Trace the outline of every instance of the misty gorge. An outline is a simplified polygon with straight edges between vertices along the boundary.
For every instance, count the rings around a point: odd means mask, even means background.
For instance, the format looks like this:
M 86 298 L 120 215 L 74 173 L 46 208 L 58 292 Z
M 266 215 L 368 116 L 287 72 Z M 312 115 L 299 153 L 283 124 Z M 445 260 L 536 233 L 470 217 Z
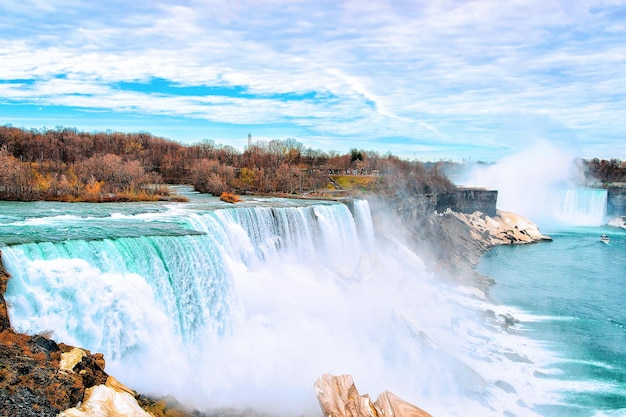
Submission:
M 532 402 L 544 400 L 530 375 L 542 367 L 532 356 L 536 346 L 516 333 L 502 330 L 507 309 L 489 301 L 470 276 L 443 279 L 443 272 L 428 266 L 434 264 L 408 236 L 419 227 L 394 218 L 390 207 L 358 198 L 349 203 L 249 197 L 235 207 L 184 188 L 178 190 L 190 198 L 190 203 L 101 203 L 97 208 L 87 203 L 74 203 L 68 213 L 66 203 L 44 202 L 22 203 L 2 202 L 3 262 L 11 278 L 5 295 L 14 329 L 29 334 L 51 332 L 56 340 L 105 354 L 107 372 L 142 393 L 156 397 L 172 395 L 185 404 L 202 411 L 231 407 L 279 416 L 320 414 L 311 383 L 324 373 L 352 375 L 361 391 L 373 394 L 388 390 L 436 415 L 501 414 L 532 415 Z

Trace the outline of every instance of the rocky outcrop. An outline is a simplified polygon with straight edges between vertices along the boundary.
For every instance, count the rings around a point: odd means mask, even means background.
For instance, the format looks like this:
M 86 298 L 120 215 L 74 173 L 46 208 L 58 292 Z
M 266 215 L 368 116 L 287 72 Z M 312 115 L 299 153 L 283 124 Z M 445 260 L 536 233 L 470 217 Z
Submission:
M 626 186 L 609 186 L 607 189 L 607 216 L 622 216 L 626 215 Z
M 8 284 L 9 274 L 6 272 L 2 263 L 2 253 L 0 250 L 0 332 L 10 328 L 10 323 L 8 314 L 7 307 L 4 297 L 4 293 L 6 292 L 7 284 Z
M 78 406 L 66 410 L 60 413 L 58 417 L 101 417 L 114 416 L 137 417 L 155 417 L 142 409 L 135 398 L 136 393 L 122 384 L 113 377 L 109 376 L 104 384 L 96 385 L 86 389 L 83 400 Z
M 497 215 L 496 210 L 498 191 L 475 188 L 459 188 L 451 192 L 438 194 L 435 210 L 440 213 L 449 209 L 455 212 L 470 214 L 478 211 L 492 217 Z
M 532 222 L 522 216 L 497 210 L 493 217 L 482 212 L 462 213 L 449 209 L 439 212 L 435 209 L 436 200 L 428 196 L 418 196 L 386 198 L 382 199 L 372 195 L 368 199 L 377 233 L 381 238 L 390 233 L 405 235 L 405 239 L 422 258 L 426 265 L 442 277 L 461 284 L 474 286 L 486 294 L 493 283 L 493 279 L 478 274 L 475 269 L 484 253 L 494 246 L 501 245 L 525 244 L 550 240 L 548 236 L 543 236 Z
M 62 344 L 57 344 L 44 335 L 30 336 L 15 333 L 12 329 L 6 329 L 0 335 L 0 408 L 5 416 L 28 417 L 55 416 L 60 412 L 75 405 L 82 400 L 86 389 L 106 381 L 107 376 L 99 364 L 103 364 L 102 357 L 83 350 L 79 358 L 68 363 L 63 356 L 69 354 L 76 348 Z M 65 368 L 61 365 L 65 361 Z
M 541 234 L 537 226 L 525 217 L 512 213 L 498 210 L 495 216 L 491 217 L 479 212 L 475 212 L 471 214 L 457 213 L 450 211 L 445 214 L 452 215 L 464 223 L 468 225 L 470 234 L 472 238 L 487 248 L 499 245 L 505 245 L 526 244 L 553 240 L 549 237 Z
M 326 373 L 315 382 L 314 387 L 317 397 L 325 417 L 432 417 L 427 412 L 415 406 L 387 391 L 380 394 L 376 401 L 372 402 L 368 394 L 360 395 L 350 375 L 333 376 Z

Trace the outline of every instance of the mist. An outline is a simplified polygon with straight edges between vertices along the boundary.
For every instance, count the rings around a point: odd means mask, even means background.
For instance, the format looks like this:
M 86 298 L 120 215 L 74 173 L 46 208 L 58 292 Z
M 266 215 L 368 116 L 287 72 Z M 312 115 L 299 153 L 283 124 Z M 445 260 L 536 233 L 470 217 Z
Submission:
M 604 214 L 602 210 L 602 204 L 606 205 L 606 195 L 601 192 L 595 194 L 587 192 L 584 186 L 584 176 L 572 153 L 547 141 L 537 141 L 527 149 L 506 157 L 491 165 L 475 165 L 460 182 L 465 186 L 480 187 L 498 190 L 498 209 L 515 213 L 526 217 L 537 224 L 546 231 L 558 229 L 563 226 L 598 225 L 604 223 Z
M 106 354 L 107 372 L 140 392 L 154 396 L 173 395 L 184 404 L 206 411 L 222 408 L 247 409 L 280 417 L 297 415 L 318 416 L 321 412 L 312 386 L 323 373 L 352 375 L 359 391 L 375 397 L 386 389 L 437 416 L 497 415 L 508 413 L 533 416 L 532 404 L 551 402 L 552 382 L 532 377 L 549 361 L 549 354 L 532 342 L 502 328 L 498 316 L 511 310 L 488 302 L 475 288 L 446 283 L 426 267 L 425 259 L 404 239 L 402 231 L 412 225 L 394 226 L 392 221 L 374 231 L 367 202 L 359 201 L 353 215 L 343 204 L 271 209 L 243 208 L 205 213 L 175 211 L 177 222 L 189 216 L 197 226 L 211 232 L 204 236 L 185 236 L 80 242 L 40 243 L 12 246 L 3 250 L 12 279 L 7 294 L 13 326 L 29 334 L 51 329 L 56 339 Z

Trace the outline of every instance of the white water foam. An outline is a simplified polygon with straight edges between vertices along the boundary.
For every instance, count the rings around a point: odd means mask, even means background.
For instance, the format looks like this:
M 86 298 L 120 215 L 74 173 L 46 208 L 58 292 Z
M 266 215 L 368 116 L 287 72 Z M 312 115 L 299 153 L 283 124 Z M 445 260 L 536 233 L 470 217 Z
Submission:
M 375 395 L 387 389 L 439 416 L 504 415 L 533 416 L 533 405 L 559 402 L 554 381 L 534 377 L 538 370 L 546 374 L 554 358 L 540 346 L 514 331 L 502 329 L 500 319 L 484 314 L 489 310 L 505 314 L 503 308 L 476 297 L 474 290 L 444 285 L 425 268 L 423 261 L 391 229 L 385 237 L 375 237 L 366 201 L 356 203 L 353 215 L 341 204 L 275 208 L 244 207 L 205 212 L 177 210 L 177 218 L 206 236 L 149 237 L 29 244 L 3 248 L 3 258 L 12 277 L 7 294 L 13 326 L 30 334 L 52 329 L 57 339 L 105 353 L 108 371 L 134 388 L 148 394 L 173 395 L 184 402 L 203 409 L 210 407 L 252 407 L 278 416 L 320 414 L 311 384 L 324 373 L 352 373 L 360 391 Z

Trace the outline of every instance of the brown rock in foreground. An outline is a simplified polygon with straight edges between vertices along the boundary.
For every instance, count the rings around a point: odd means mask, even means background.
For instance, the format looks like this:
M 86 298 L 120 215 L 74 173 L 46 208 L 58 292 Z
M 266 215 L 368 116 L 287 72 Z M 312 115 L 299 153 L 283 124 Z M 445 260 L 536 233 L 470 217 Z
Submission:
M 2 251 L 0 251 L 0 332 L 11 327 L 10 324 L 6 303 L 4 299 L 4 294 L 6 290 L 9 278 L 9 274 L 6 272 L 2 263 Z
M 325 417 L 432 417 L 430 414 L 387 391 L 380 394 L 376 402 L 372 402 L 367 394 L 361 396 L 358 392 L 350 375 L 333 376 L 326 373 L 315 382 L 314 388 Z
M 58 344 L 46 334 L 32 336 L 16 333 L 11 327 L 4 295 L 10 276 L 3 267 L 0 251 L 0 417 L 56 417 L 60 415 L 85 417 L 104 416 L 114 416 L 135 417 L 140 416 L 163 417 L 201 417 L 207 415 L 196 411 L 189 410 L 172 398 L 154 399 L 139 395 L 110 376 L 104 371 L 105 363 L 102 353 L 92 354 L 86 350 L 63 344 Z
M 93 355 L 81 349 L 79 355 L 73 347 L 56 343 L 46 335 L 30 336 L 16 333 L 11 329 L 5 301 L 3 297 L 9 277 L 0 261 L 0 417 L 51 417 L 81 401 L 86 388 L 106 381 L 107 376 L 103 369 L 104 363 L 101 355 Z M 74 352 L 74 358 L 70 361 L 70 352 Z
M 15 333 L 11 328 L 0 332 L 0 414 L 4 417 L 55 416 L 60 412 L 76 404 L 82 400 L 86 388 L 106 381 L 107 376 L 98 364 L 100 358 L 82 350 L 83 354 L 66 369 L 62 369 L 61 365 L 65 355 L 75 349 L 70 346 L 56 343 L 43 335 L 31 336 Z

